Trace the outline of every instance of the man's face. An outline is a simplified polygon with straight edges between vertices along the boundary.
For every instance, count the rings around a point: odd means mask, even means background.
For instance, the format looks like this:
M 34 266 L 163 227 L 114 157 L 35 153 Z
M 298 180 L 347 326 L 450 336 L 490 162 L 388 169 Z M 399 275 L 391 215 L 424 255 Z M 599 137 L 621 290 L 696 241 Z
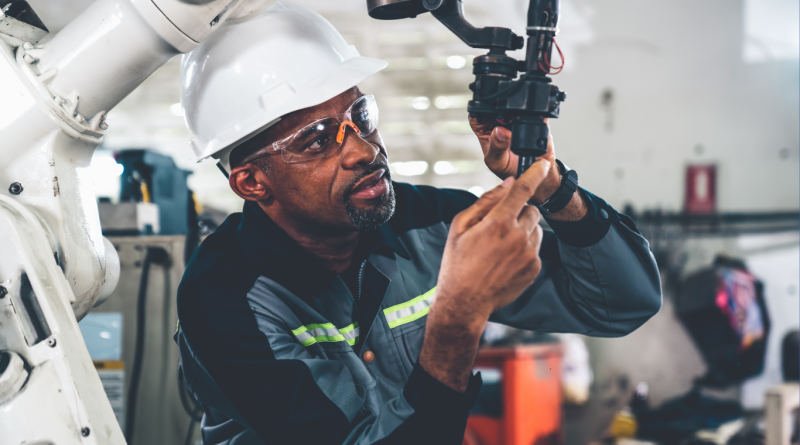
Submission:
M 340 149 L 330 156 L 301 163 L 286 163 L 279 154 L 270 155 L 270 167 L 266 173 L 274 203 L 286 214 L 324 232 L 335 230 L 372 230 L 389 220 L 394 211 L 395 200 L 390 178 L 386 149 L 377 130 L 364 139 L 351 128 L 346 127 L 345 137 Z M 285 138 L 315 120 L 343 113 L 363 94 L 357 88 L 353 88 L 319 105 L 291 113 L 268 130 L 267 141 L 276 141 Z

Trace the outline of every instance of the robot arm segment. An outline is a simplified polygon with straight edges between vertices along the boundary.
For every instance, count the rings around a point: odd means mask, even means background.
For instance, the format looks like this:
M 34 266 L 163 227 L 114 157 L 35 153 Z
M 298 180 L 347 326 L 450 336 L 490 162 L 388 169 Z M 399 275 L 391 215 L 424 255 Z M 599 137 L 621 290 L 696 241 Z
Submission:
M 111 294 L 119 271 L 115 250 L 102 236 L 96 199 L 88 170 L 94 150 L 102 141 L 106 129 L 105 114 L 173 56 L 191 50 L 229 19 L 245 20 L 258 12 L 266 0 L 211 0 L 202 5 L 183 3 L 176 0 L 98 0 L 57 34 L 50 34 L 23 1 L 0 0 L 0 136 L 0 252 L 0 361 L 9 360 L 0 373 L 0 443 L 121 444 L 125 442 L 76 323 L 102 298 Z

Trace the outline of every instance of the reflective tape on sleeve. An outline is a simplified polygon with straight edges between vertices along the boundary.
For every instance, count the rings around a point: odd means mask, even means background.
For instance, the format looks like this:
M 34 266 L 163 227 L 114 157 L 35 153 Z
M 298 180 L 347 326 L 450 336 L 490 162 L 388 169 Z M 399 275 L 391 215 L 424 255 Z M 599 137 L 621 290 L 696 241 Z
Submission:
M 388 308 L 383 311 L 385 315 L 390 328 L 394 328 L 418 319 L 428 314 L 431 305 L 435 299 L 435 294 L 436 286 L 426 293 L 406 302 Z
M 292 332 L 300 343 L 304 346 L 309 346 L 315 343 L 322 342 L 334 342 L 345 341 L 351 345 L 357 343 L 359 339 L 359 333 L 358 324 L 354 323 L 341 329 L 337 329 L 332 323 L 326 323 L 322 324 L 313 324 L 302 326 L 296 329 L 292 330 Z
M 358 323 L 354 323 L 350 325 L 339 330 L 343 337 L 351 346 L 358 342 L 360 337 L 359 336 L 359 330 Z

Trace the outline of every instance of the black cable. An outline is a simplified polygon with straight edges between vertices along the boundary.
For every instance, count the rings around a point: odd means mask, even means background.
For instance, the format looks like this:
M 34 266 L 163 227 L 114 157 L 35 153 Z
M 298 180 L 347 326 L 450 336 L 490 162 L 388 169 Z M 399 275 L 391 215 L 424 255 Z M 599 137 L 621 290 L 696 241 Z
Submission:
M 200 233 L 199 220 L 195 205 L 196 204 L 193 193 L 190 189 L 188 192 L 187 225 L 188 225 L 184 250 L 184 265 L 188 264 L 190 259 L 194 252 L 200 244 Z
M 178 370 L 178 388 L 181 404 L 184 410 L 190 418 L 190 422 L 183 445 L 191 445 L 191 440 L 193 436 L 195 425 L 202 420 L 203 408 L 201 404 L 197 401 L 189 390 L 189 389 L 184 386 L 180 367 Z M 190 408 L 190 403 L 193 405 Z
M 184 387 L 179 375 L 178 384 L 180 401 L 182 406 L 184 410 L 193 420 L 198 421 L 202 420 L 202 407 L 194 398 L 189 391 L 189 390 Z M 191 403 L 189 399 L 189 398 L 191 398 Z
M 147 290 L 150 266 L 152 263 L 166 265 L 168 261 L 168 253 L 164 248 L 147 246 L 141 272 L 139 289 L 137 299 L 136 328 L 135 349 L 130 384 L 128 390 L 128 397 L 126 409 L 125 437 L 128 444 L 133 444 L 133 433 L 135 425 L 135 414 L 137 399 L 137 394 L 141 373 L 145 339 L 146 301 Z
M 184 442 L 184 445 L 191 445 L 191 440 L 193 436 L 195 425 L 202 419 L 203 409 L 201 404 L 197 402 L 187 388 L 184 387 L 180 376 L 180 370 L 179 372 L 179 394 L 182 405 L 185 411 L 190 416 L 190 421 Z M 189 408 L 189 400 L 190 396 L 194 406 Z

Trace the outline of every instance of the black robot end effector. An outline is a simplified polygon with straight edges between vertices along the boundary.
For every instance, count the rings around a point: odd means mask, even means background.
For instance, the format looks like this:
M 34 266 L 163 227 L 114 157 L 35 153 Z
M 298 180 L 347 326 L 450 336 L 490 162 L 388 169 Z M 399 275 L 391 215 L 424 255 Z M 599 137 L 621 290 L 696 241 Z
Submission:
M 493 27 L 476 28 L 464 19 L 461 0 L 367 0 L 369 14 L 374 18 L 387 20 L 414 17 L 419 14 L 430 12 L 470 47 L 489 49 L 489 53 L 473 59 L 473 72 L 476 81 L 469 85 L 474 95 L 467 108 L 471 116 L 494 122 L 512 129 L 511 151 L 519 156 L 518 175 L 522 174 L 539 157 L 547 152 L 549 129 L 543 118 L 558 118 L 561 104 L 567 95 L 558 89 L 547 76 L 552 68 L 551 56 L 559 15 L 559 0 L 530 0 L 527 26 L 528 44 L 524 62 L 508 56 L 504 52 L 524 48 L 524 38 L 513 33 L 510 29 Z
M 415 17 L 420 14 L 431 12 L 435 17 L 469 46 L 475 48 L 501 48 L 505 50 L 515 50 L 524 48 L 524 38 L 513 33 L 510 29 L 496 27 L 476 28 L 466 21 L 463 14 L 463 8 L 461 0 L 367 0 L 368 14 L 375 19 L 390 20 Z

